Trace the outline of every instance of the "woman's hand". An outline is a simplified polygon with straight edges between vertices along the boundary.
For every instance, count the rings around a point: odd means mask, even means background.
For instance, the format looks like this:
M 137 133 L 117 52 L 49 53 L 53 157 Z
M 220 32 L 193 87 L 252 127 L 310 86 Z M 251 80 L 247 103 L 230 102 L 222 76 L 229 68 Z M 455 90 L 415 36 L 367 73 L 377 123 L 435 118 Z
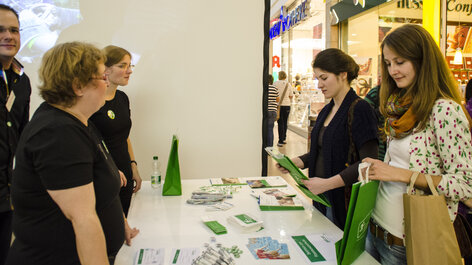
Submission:
M 132 176 L 132 178 L 136 184 L 135 185 L 133 189 L 133 193 L 135 193 L 141 189 L 142 180 L 139 173 L 137 166 L 135 163 L 131 163 L 132 171 L 133 178 Z
M 127 184 L 127 180 L 123 172 L 119 170 L 119 172 L 121 183 L 121 187 L 125 187 Z
M 125 232 L 125 237 L 126 245 L 131 246 L 132 242 L 132 240 L 140 231 L 140 230 L 134 227 L 135 228 L 131 228 L 128 223 L 126 218 L 124 218 Z
M 344 182 L 339 174 L 329 178 L 321 178 L 317 177 L 311 178 L 308 180 L 302 180 L 303 184 L 314 194 L 316 195 L 321 194 L 329 190 L 344 186 Z
M 370 158 L 366 158 L 361 161 L 370 163 L 369 174 L 369 179 L 374 180 L 388 181 L 399 182 L 409 183 L 412 172 L 411 170 L 394 167 L 387 164 L 379 160 Z
M 295 166 L 299 167 L 300 168 L 304 168 L 304 164 L 300 157 L 296 157 L 291 159 Z M 285 174 L 289 173 L 289 171 L 278 163 L 276 164 L 276 168 L 280 171 Z

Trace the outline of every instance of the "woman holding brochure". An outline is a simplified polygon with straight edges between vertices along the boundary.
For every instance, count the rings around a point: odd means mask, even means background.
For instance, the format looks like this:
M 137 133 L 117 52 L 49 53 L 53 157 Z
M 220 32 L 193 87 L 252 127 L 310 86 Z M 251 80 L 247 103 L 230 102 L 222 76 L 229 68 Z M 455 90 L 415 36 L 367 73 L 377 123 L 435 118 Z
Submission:
M 383 78 L 380 93 L 380 110 L 386 118 L 385 131 L 388 137 L 388 145 L 385 162 L 367 157 L 364 162 L 371 163 L 369 174 L 370 180 L 381 180 L 374 210 L 372 216 L 370 233 L 367 239 L 367 250 L 383 264 L 407 264 L 405 247 L 403 245 L 404 228 L 403 224 L 404 214 L 402 195 L 406 192 L 411 176 L 416 172 L 420 173 L 414 187 L 420 191 L 429 191 L 425 174 L 430 174 L 437 192 L 445 196 L 451 221 L 457 217 L 458 202 L 472 198 L 472 166 L 470 124 L 461 104 L 461 97 L 458 86 L 449 69 L 444 57 L 431 35 L 422 27 L 415 25 L 403 25 L 386 36 L 381 45 L 382 58 L 381 69 Z
M 344 186 L 349 186 L 356 182 L 358 177 L 358 165 L 360 160 L 367 157 L 377 157 L 378 150 L 377 133 L 377 122 L 373 110 L 367 102 L 359 98 L 349 84 L 358 76 L 359 66 L 351 57 L 338 49 L 326 49 L 318 54 L 312 64 L 315 76 L 318 80 L 318 86 L 324 95 L 332 100 L 320 111 L 315 125 L 311 133 L 311 144 L 309 153 L 292 159 L 295 165 L 300 168 L 309 168 L 309 180 L 303 181 L 307 188 L 315 194 L 324 194 L 333 206 L 328 208 L 318 203 L 314 203 L 315 207 L 324 214 L 341 229 L 344 228 L 347 207 Z M 355 151 L 358 155 L 358 161 L 349 161 L 348 156 L 350 143 L 351 139 L 355 147 Z M 278 168 L 284 173 L 289 172 L 278 164 Z M 351 113 L 352 117 L 351 123 L 348 124 L 348 117 Z M 349 125 L 351 129 L 351 135 L 349 132 Z M 352 162 L 350 166 L 346 164 Z

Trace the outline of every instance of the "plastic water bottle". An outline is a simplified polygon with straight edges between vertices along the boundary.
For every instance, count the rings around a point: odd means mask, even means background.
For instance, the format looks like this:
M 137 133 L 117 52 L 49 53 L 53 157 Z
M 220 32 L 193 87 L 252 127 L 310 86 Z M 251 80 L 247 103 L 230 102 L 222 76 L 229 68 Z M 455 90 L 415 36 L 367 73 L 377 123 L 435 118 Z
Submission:
M 158 160 L 158 156 L 154 156 L 153 159 L 153 167 L 151 177 L 151 184 L 152 188 L 156 189 L 160 187 L 161 185 L 161 174 L 159 169 Z

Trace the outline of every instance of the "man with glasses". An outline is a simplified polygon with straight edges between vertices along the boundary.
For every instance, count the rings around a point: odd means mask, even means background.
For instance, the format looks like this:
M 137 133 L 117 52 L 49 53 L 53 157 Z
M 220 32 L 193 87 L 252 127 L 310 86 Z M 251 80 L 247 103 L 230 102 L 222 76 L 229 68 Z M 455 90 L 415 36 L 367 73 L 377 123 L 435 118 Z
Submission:
M 15 152 L 19 137 L 29 118 L 29 108 L 31 89 L 29 78 L 23 71 L 23 66 L 14 58 L 20 48 L 20 40 L 19 17 L 17 11 L 6 5 L 0 4 L 0 62 L 1 66 L 0 77 L 0 182 L 0 265 L 4 264 L 10 246 L 12 230 L 11 226 L 12 212 L 12 208 L 10 200 L 10 186 Z

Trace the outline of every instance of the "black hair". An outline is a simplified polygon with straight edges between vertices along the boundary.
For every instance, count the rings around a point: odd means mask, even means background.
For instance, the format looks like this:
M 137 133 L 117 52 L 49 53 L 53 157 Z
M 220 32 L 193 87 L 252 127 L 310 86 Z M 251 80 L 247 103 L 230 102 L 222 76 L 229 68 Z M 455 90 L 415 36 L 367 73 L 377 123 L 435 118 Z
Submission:
M 339 49 L 335 48 L 330 48 L 324 50 L 317 54 L 312 64 L 312 67 L 321 69 L 324 71 L 338 75 L 343 72 L 347 72 L 347 80 L 350 85 L 351 81 L 357 78 L 359 70 L 359 65 L 355 62 L 353 58 Z
M 15 10 L 11 7 L 7 5 L 3 4 L 0 4 L 0 10 L 10 11 L 14 13 L 17 18 L 17 19 L 19 23 L 19 16 L 16 10 Z

